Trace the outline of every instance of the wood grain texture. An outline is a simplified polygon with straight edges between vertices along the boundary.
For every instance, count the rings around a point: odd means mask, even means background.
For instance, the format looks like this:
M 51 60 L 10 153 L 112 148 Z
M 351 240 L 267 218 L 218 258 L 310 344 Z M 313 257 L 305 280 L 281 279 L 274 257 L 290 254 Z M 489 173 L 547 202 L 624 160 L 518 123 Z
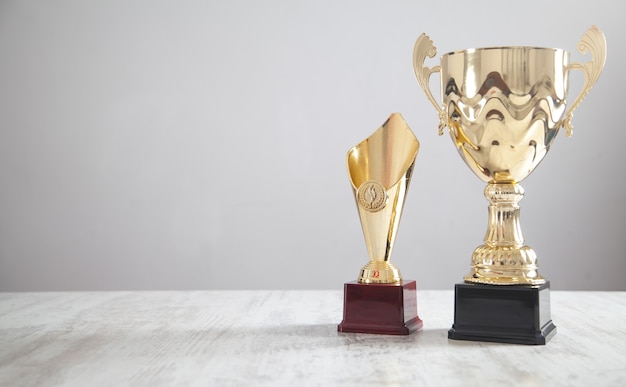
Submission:
M 559 332 L 545 347 L 447 340 L 447 332 L 452 323 L 453 291 L 422 291 L 418 290 L 418 312 L 424 323 L 424 331 L 408 336 L 396 336 L 338 333 L 337 326 L 342 316 L 342 291 L 216 291 L 0 293 L 0 386 L 136 386 L 361 385 L 480 386 L 502 385 L 548 386 L 625 386 L 626 379 L 626 292 L 552 292 L 552 316 Z

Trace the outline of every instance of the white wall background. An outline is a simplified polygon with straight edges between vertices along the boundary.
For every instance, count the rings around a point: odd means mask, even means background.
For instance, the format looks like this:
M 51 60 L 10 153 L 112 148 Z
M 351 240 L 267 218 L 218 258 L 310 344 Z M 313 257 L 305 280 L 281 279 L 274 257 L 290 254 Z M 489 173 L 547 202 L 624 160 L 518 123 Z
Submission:
M 487 203 L 482 194 L 484 184 L 463 164 L 448 136 L 436 136 L 437 115 L 413 78 L 412 46 L 419 33 L 429 33 L 440 53 L 477 46 L 526 45 L 558 47 L 572 51 L 573 60 L 585 62 L 591 58 L 576 51 L 577 41 L 593 23 L 605 32 L 608 44 L 608 62 L 598 83 L 574 115 L 575 135 L 569 140 L 561 132 L 546 160 L 523 184 L 527 195 L 521 203 L 523 235 L 539 255 L 541 271 L 556 289 L 626 290 L 625 179 L 625 145 L 624 109 L 626 32 L 621 3 L 613 0 L 586 2 L 532 0 L 513 3 L 498 1 L 162 1 L 3 0 L 0 4 L 0 290 L 215 289 L 341 289 L 368 260 L 345 165 L 346 151 L 377 129 L 392 112 L 400 112 L 422 142 L 393 257 L 406 279 L 416 279 L 421 289 L 451 289 L 468 270 L 471 251 L 482 242 L 487 222 Z M 572 95 L 579 91 L 581 75 L 572 75 Z

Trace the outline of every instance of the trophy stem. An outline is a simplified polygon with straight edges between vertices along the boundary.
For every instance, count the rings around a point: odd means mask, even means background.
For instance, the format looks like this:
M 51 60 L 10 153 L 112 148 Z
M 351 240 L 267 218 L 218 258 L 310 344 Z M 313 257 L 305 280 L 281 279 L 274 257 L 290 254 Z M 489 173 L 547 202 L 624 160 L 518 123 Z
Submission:
M 524 190 L 519 184 L 511 183 L 489 183 L 485 189 L 485 196 L 490 203 L 488 227 L 484 240 L 485 244 L 478 247 L 473 253 L 470 273 L 464 277 L 465 282 L 499 285 L 539 285 L 547 282 L 538 272 L 537 257 L 533 249 L 525 245 L 519 219 L 520 209 L 518 203 L 523 198 Z

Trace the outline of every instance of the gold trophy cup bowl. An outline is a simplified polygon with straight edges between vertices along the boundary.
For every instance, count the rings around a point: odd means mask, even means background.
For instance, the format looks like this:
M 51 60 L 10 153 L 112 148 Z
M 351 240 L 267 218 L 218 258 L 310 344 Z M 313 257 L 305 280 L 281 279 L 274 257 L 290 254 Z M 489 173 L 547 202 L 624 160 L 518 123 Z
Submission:
M 417 40 L 414 47 L 414 68 L 418 82 L 439 114 L 439 135 L 447 125 L 451 137 L 461 157 L 474 174 L 487 183 L 485 194 L 490 203 L 488 229 L 483 244 L 474 251 L 470 272 L 464 279 L 468 282 L 505 285 L 516 284 L 538 285 L 547 282 L 538 272 L 537 257 L 533 250 L 525 245 L 519 222 L 519 202 L 525 193 L 519 183 L 529 175 L 545 157 L 560 128 L 564 127 L 568 137 L 572 134 L 571 120 L 573 113 L 596 82 L 604 66 L 606 55 L 606 45 L 603 33 L 596 27 L 591 27 L 584 35 L 578 46 L 580 53 L 590 52 L 593 60 L 587 64 L 570 63 L 570 53 L 560 49 L 533 47 L 499 47 L 472 49 L 451 52 L 441 56 L 441 65 L 430 68 L 424 66 L 425 57 L 435 57 L 437 50 L 429 37 L 423 34 Z M 568 75 L 571 70 L 583 70 L 585 80 L 581 94 L 566 108 L 566 99 L 568 92 Z M 437 103 L 430 90 L 429 84 L 430 76 L 439 71 L 441 75 L 442 105 Z

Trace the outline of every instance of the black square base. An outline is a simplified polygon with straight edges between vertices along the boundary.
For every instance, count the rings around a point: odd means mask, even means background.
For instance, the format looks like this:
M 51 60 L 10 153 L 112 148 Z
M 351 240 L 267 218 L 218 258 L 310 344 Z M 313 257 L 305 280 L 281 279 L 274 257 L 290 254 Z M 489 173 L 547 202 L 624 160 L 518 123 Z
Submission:
M 463 283 L 455 285 L 455 306 L 454 323 L 448 334 L 448 339 L 495 342 L 535 345 L 543 345 L 556 334 L 556 328 L 551 319 L 550 312 L 549 281 L 544 284 L 536 286 L 522 285 L 490 285 Z

